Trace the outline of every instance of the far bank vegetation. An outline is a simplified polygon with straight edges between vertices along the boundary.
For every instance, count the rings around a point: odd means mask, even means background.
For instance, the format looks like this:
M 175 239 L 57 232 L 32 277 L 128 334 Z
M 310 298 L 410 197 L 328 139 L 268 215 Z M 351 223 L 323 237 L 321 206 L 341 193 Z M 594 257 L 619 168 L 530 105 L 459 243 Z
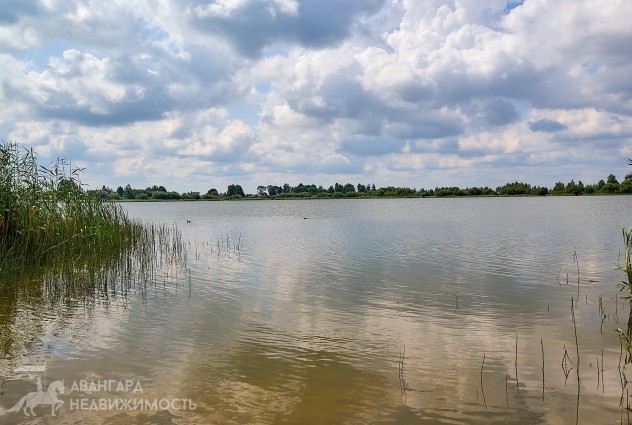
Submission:
M 580 180 L 572 180 L 567 183 L 557 182 L 550 188 L 516 181 L 495 188 L 485 187 L 437 187 L 433 189 L 402 187 L 376 187 L 374 183 L 365 184 L 337 183 L 326 188 L 322 185 L 300 183 L 295 187 L 286 183 L 281 186 L 273 185 L 259 185 L 255 194 L 246 194 L 240 184 L 230 184 L 224 192 L 212 187 L 205 193 L 191 191 L 182 193 L 167 190 L 164 186 L 152 186 L 144 189 L 132 188 L 128 183 L 125 187 L 120 186 L 115 190 L 105 186 L 100 189 L 89 191 L 92 195 L 103 199 L 116 200 L 201 200 L 254 199 L 330 198 L 389 197 L 426 197 L 511 196 L 545 196 L 549 195 L 570 196 L 608 194 L 632 194 L 632 173 L 628 173 L 620 183 L 613 173 L 593 184 L 585 184 Z

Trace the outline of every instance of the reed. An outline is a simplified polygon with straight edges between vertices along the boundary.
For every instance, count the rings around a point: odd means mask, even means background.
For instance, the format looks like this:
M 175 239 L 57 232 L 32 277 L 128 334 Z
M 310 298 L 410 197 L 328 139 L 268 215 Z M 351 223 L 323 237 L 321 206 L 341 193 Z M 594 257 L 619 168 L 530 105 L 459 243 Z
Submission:
M 626 294 L 621 299 L 628 303 L 628 305 L 632 307 L 632 228 L 627 228 L 623 227 L 622 232 L 625 244 L 624 259 L 624 264 L 621 268 L 626 276 L 626 280 L 622 280 L 619 286 L 620 291 Z M 626 352 L 625 363 L 626 365 L 632 362 L 632 309 L 630 309 L 626 329 L 617 328 L 617 332 L 625 347 Z
M 632 247 L 632 228 L 623 228 L 622 232 L 626 248 L 624 256 L 624 270 L 626 274 L 628 287 L 632 281 L 632 267 L 631 263 Z
M 26 149 L 14 143 L 1 142 L 0 147 L 0 291 L 5 292 L 18 289 L 19 283 L 48 271 L 46 282 L 58 285 L 63 281 L 65 285 L 82 284 L 99 274 L 99 284 L 107 288 L 125 276 L 135 281 L 142 276 L 144 280 L 151 279 L 157 264 L 182 258 L 185 254 L 178 229 L 174 227 L 150 225 L 129 218 L 120 205 L 87 194 L 83 189 L 79 178 L 82 170 L 60 158 L 48 168 L 38 165 L 36 155 L 32 149 Z M 132 272 L 138 272 L 138 276 L 132 276 Z

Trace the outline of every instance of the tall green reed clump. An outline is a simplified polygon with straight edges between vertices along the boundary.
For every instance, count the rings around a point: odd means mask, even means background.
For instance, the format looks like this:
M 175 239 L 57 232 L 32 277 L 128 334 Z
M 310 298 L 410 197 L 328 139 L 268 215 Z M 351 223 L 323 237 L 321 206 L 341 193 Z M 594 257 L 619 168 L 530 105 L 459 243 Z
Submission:
M 625 330 L 617 329 L 618 334 L 626 348 L 626 353 L 625 364 L 632 363 L 632 228 L 624 228 L 622 230 L 625 245 L 624 258 L 624 262 L 622 269 L 626 276 L 626 280 L 621 282 L 619 286 L 621 291 L 627 294 L 622 298 L 629 303 L 630 308 L 627 326 Z
M 60 159 L 48 168 L 37 165 L 36 154 L 13 143 L 1 142 L 0 147 L 0 290 L 28 275 L 39 275 L 44 269 L 62 273 L 66 271 L 89 270 L 93 272 L 109 267 L 123 268 L 128 275 L 132 269 L 139 269 L 147 275 L 153 273 L 159 260 L 168 259 L 164 250 L 165 238 L 170 239 L 170 260 L 182 255 L 183 244 L 180 240 L 178 231 L 164 226 L 144 225 L 141 221 L 129 219 L 120 205 L 89 195 L 83 190 L 79 179 L 80 169 Z
M 627 278 L 627 282 L 622 282 L 630 293 L 632 296 L 632 228 L 625 228 L 625 226 L 622 230 L 625 246 L 625 254 L 623 270 L 625 273 Z

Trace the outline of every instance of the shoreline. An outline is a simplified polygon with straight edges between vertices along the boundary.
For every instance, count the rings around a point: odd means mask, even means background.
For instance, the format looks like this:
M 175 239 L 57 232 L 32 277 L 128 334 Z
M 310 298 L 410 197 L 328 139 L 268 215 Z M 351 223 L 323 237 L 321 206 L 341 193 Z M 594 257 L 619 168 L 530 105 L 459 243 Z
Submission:
M 472 195 L 456 196 L 452 195 L 446 196 L 340 196 L 334 197 L 312 196 L 300 197 L 302 196 L 276 197 L 271 197 L 249 196 L 237 198 L 227 198 L 191 199 L 111 199 L 108 201 L 119 203 L 143 203 L 166 202 L 214 202 L 237 201 L 298 201 L 339 200 L 386 199 L 469 199 L 492 198 L 548 198 L 571 197 L 575 198 L 588 197 L 611 197 L 628 196 L 632 195 L 631 193 L 613 193 L 609 194 L 603 193 L 597 193 L 595 194 L 580 194 L 582 195 L 566 194 L 528 195 L 529 194 L 515 195 Z

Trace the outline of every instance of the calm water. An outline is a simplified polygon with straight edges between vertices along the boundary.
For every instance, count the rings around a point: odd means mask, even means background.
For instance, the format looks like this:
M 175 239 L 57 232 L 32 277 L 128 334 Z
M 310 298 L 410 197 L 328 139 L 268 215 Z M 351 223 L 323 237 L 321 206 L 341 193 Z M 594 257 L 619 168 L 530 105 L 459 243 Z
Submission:
M 615 267 L 623 261 L 621 225 L 632 225 L 632 197 L 274 201 L 146 203 L 123 204 L 131 215 L 156 222 L 178 223 L 187 241 L 187 263 L 180 269 L 165 270 L 152 287 L 62 302 L 0 299 L 0 330 L 4 333 L 0 371 L 0 407 L 8 409 L 35 388 L 38 375 L 45 386 L 63 378 L 66 391 L 58 397 L 65 402 L 54 419 L 48 406 L 35 407 L 36 418 L 17 413 L 0 413 L 0 423 L 92 423 L 341 424 L 494 423 L 563 424 L 627 423 L 627 413 L 621 406 L 620 344 L 615 329 L 627 327 L 629 309 L 617 287 L 624 275 Z M 93 399 L 139 399 L 190 399 L 197 407 L 193 411 L 172 405 L 169 409 L 88 410 Z M 143 389 L 99 388 L 96 392 L 70 386 L 81 382 L 132 381 Z M 17 371 L 23 364 L 44 364 L 47 372 Z M 576 340 L 571 312 L 571 297 L 574 303 L 579 351 L 579 384 Z

